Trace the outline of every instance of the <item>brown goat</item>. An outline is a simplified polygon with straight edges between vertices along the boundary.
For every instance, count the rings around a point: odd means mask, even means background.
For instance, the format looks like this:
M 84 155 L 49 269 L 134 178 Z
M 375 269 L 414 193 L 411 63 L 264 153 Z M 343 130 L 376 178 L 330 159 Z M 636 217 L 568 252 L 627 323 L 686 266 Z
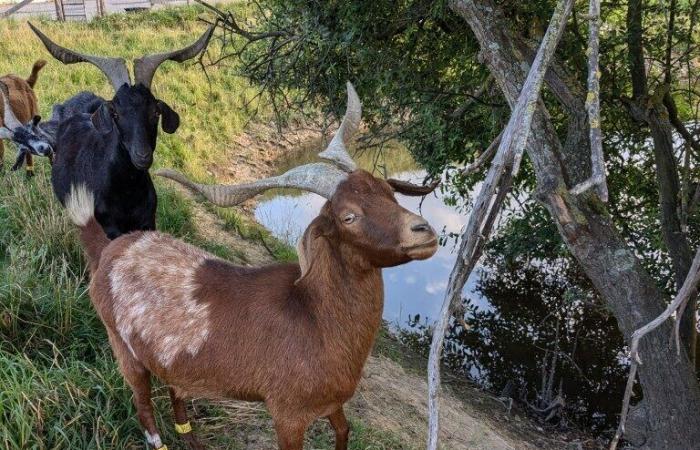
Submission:
M 319 163 L 294 169 L 283 176 L 239 186 L 206 186 L 187 184 L 202 193 L 219 192 L 219 204 L 238 203 L 266 189 L 281 185 L 301 187 L 324 195 L 329 200 L 305 232 L 299 244 L 299 264 L 279 264 L 256 268 L 238 267 L 172 237 L 158 232 L 134 232 L 109 242 L 95 220 L 92 194 L 82 186 L 74 187 L 66 204 L 71 219 L 78 225 L 92 274 L 90 297 L 107 330 L 109 339 L 122 373 L 133 390 L 138 416 L 152 448 L 164 448 L 152 414 L 150 375 L 155 375 L 169 385 L 177 427 L 192 449 L 203 449 L 191 432 L 183 399 L 187 397 L 226 398 L 265 402 L 273 418 L 281 450 L 302 450 L 305 429 L 317 418 L 327 417 L 336 433 L 336 449 L 347 449 L 349 429 L 342 406 L 354 393 L 381 322 L 383 306 L 383 283 L 381 269 L 432 256 L 438 247 L 435 232 L 424 219 L 401 207 L 394 197 L 395 190 L 412 190 L 405 185 L 397 187 L 358 168 L 341 169 Z M 355 100 L 354 120 L 345 120 L 328 151 L 321 154 L 341 167 L 353 164 L 343 145 L 359 122 L 359 100 Z
M 9 100 L 10 106 L 16 117 L 22 124 L 26 124 L 33 120 L 39 113 L 38 103 L 34 88 L 38 78 L 38 73 L 46 64 L 46 60 L 37 60 L 33 66 L 30 76 L 26 80 L 16 75 L 10 74 L 0 77 L 0 83 L 4 83 L 7 87 L 9 91 Z M 31 154 L 27 152 L 26 157 L 26 172 L 27 176 L 32 176 L 34 171 L 33 158 Z M 0 139 L 0 171 L 4 162 L 4 142 Z M 0 127 L 5 126 L 4 112 L 0 107 Z

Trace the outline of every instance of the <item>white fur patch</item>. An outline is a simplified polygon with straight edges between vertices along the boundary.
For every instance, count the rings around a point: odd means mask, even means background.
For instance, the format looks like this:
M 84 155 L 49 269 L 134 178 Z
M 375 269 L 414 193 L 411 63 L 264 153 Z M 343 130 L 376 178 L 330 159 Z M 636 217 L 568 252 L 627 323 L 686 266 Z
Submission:
M 196 355 L 209 336 L 210 324 L 208 304 L 198 302 L 194 295 L 198 286 L 195 280 L 197 270 L 205 260 L 215 258 L 202 250 L 157 232 L 149 232 L 131 245 L 115 263 L 110 275 L 111 290 L 114 297 L 114 316 L 119 334 L 136 358 L 131 342 L 135 335 L 148 344 L 149 353 L 153 354 L 164 367 L 168 367 L 180 352 Z
M 94 194 L 83 184 L 76 185 L 72 185 L 71 190 L 65 201 L 67 213 L 71 221 L 80 227 L 85 226 L 94 215 Z
M 156 449 L 160 449 L 163 445 L 160 437 L 158 433 L 153 434 L 155 435 L 150 435 L 149 431 L 144 431 L 147 441 L 150 445 Z

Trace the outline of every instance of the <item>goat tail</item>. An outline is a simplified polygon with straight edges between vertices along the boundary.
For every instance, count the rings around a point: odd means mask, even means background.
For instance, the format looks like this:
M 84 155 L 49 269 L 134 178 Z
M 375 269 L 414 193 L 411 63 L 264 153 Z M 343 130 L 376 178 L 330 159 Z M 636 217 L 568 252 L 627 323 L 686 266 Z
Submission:
M 83 184 L 71 186 L 71 190 L 65 201 L 65 205 L 69 218 L 80 228 L 80 240 L 87 256 L 90 272 L 93 273 L 98 269 L 101 256 L 103 250 L 110 242 L 103 230 L 95 218 L 94 211 L 94 194 Z
M 38 78 L 38 74 L 39 72 L 47 63 L 45 60 L 41 59 L 36 61 L 32 69 L 32 71 L 28 79 L 26 80 L 30 87 L 34 88 Z

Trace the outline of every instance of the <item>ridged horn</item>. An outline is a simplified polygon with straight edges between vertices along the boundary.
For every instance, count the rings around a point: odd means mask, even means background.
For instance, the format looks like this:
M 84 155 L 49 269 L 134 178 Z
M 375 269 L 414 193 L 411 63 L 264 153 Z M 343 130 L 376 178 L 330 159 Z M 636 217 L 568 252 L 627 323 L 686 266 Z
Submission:
M 334 164 L 321 163 L 313 163 L 294 168 L 281 175 L 241 185 L 206 185 L 195 183 L 179 172 L 169 169 L 156 170 L 156 175 L 171 179 L 203 195 L 214 204 L 225 207 L 239 204 L 267 190 L 275 188 L 295 188 L 300 189 L 318 194 L 329 200 L 333 197 L 338 185 L 348 177 L 348 173 L 354 171 L 357 166 L 346 150 L 346 145 L 357 131 L 359 127 L 361 115 L 361 104 L 354 87 L 348 81 L 348 103 L 345 115 L 338 131 L 327 148 L 318 155 Z
M 347 81 L 347 103 L 346 112 L 339 129 L 326 149 L 319 154 L 320 157 L 333 163 L 340 168 L 347 172 L 351 172 L 357 169 L 357 165 L 347 151 L 347 147 L 358 130 L 360 125 L 362 108 L 360 100 L 353 85 Z
M 72 64 L 84 62 L 92 64 L 102 71 L 109 80 L 116 92 L 125 84 L 130 85 L 131 82 L 128 70 L 124 59 L 120 58 L 103 57 L 79 53 L 64 47 L 58 45 L 31 23 L 27 23 L 33 32 L 37 35 L 51 55 L 56 59 L 64 64 Z
M 10 130 L 10 131 L 14 131 L 18 128 L 25 126 L 17 118 L 13 111 L 11 107 L 10 100 L 10 96 L 9 89 L 5 83 L 0 82 L 0 92 L 2 99 L 3 105 L 3 109 L 4 127 Z
M 325 163 L 312 163 L 292 169 L 282 175 L 264 179 L 249 183 L 237 185 L 206 185 L 194 183 L 182 174 L 172 169 L 163 169 L 155 171 L 155 175 L 171 179 L 202 195 L 217 206 L 227 207 L 237 205 L 267 190 L 275 188 L 295 188 L 316 193 L 327 199 L 331 199 L 338 185 L 347 178 L 347 174 L 333 166 Z
M 160 65 L 167 60 L 172 60 L 180 63 L 186 61 L 195 57 L 205 49 L 216 27 L 212 24 L 203 35 L 194 43 L 187 47 L 177 50 L 160 54 L 146 55 L 134 61 L 134 67 L 135 83 L 140 83 L 150 89 L 155 73 Z

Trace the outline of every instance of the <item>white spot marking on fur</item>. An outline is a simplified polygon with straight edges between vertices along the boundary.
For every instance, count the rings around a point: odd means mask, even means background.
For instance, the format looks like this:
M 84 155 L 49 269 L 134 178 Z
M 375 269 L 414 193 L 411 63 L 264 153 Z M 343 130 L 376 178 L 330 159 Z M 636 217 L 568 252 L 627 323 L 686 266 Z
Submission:
M 199 287 L 196 281 L 196 272 L 205 260 L 215 258 L 202 250 L 156 232 L 149 232 L 131 245 L 115 263 L 110 275 L 111 290 L 114 297 L 114 316 L 119 334 L 136 357 L 131 343 L 135 336 L 147 344 L 147 352 L 157 359 L 163 367 L 169 367 L 182 351 L 195 356 L 209 337 L 210 330 L 209 305 L 201 302 L 194 296 Z
M 66 197 L 65 202 L 67 213 L 72 222 L 81 227 L 86 225 L 90 219 L 94 216 L 94 194 L 83 184 L 76 185 L 72 185 L 69 195 Z
M 146 438 L 148 443 L 156 449 L 160 449 L 163 445 L 160 437 L 158 433 L 153 434 L 155 435 L 150 435 L 149 431 L 144 431 Z

